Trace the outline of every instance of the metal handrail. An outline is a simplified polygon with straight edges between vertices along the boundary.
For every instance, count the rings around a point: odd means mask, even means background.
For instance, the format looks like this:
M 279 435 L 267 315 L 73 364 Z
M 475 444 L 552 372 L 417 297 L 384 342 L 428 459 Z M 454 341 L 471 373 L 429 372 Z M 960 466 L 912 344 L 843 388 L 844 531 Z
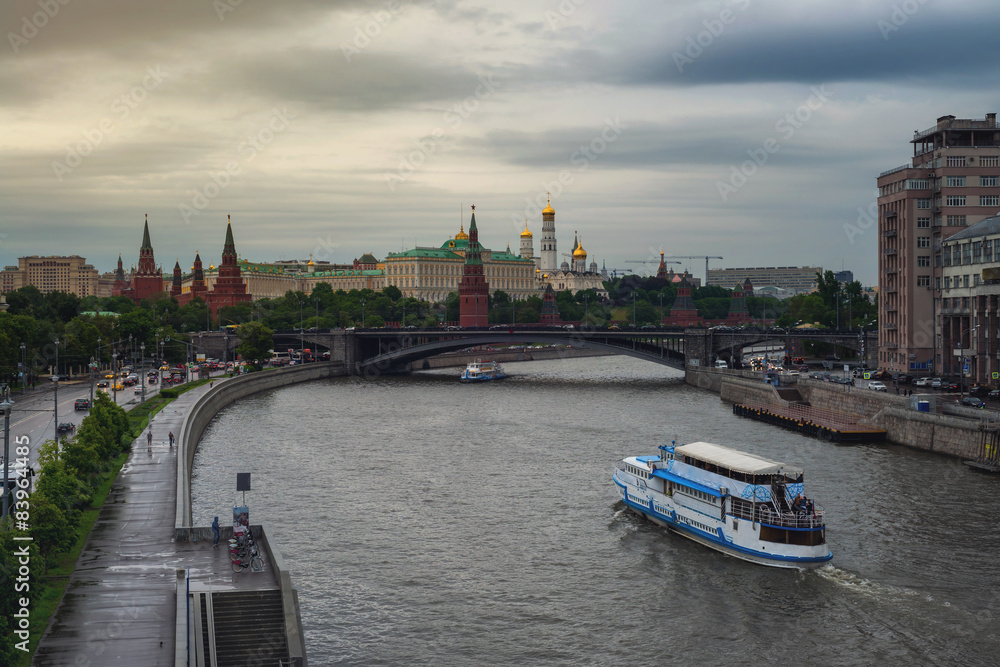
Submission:
M 797 514 L 790 511 L 778 513 L 768 505 L 758 504 L 753 511 L 738 507 L 732 507 L 728 513 L 735 517 L 756 522 L 779 527 L 794 528 L 823 528 L 825 524 L 825 511 L 817 505 L 812 513 L 801 512 Z

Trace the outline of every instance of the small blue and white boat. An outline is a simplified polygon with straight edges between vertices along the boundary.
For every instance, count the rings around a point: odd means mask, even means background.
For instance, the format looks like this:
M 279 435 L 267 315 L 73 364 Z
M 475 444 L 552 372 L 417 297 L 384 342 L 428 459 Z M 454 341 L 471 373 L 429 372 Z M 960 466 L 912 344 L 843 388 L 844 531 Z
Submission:
M 464 382 L 481 382 L 504 379 L 507 376 L 498 362 L 476 360 L 475 362 L 469 363 L 459 378 Z
M 769 566 L 800 569 L 819 566 L 833 557 L 826 543 L 824 510 L 805 497 L 803 472 L 785 464 L 711 443 L 695 442 L 684 445 L 661 446 L 659 455 L 631 456 L 618 461 L 613 472 L 613 480 L 624 504 L 656 523 L 711 548 L 741 559 Z

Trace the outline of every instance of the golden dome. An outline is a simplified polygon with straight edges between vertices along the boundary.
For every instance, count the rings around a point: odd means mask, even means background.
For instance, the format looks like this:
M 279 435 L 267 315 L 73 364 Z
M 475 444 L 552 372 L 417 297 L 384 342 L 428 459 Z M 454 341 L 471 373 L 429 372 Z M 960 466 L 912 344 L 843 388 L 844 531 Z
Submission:
M 521 238 L 532 238 L 533 234 L 528 230 L 527 221 L 526 221 L 524 230 L 520 235 Z
M 460 224 L 460 232 L 453 237 L 457 240 L 468 240 L 469 236 L 464 231 L 464 225 Z
M 307 266 L 314 266 L 314 263 L 311 257 L 307 264 Z
M 210 264 L 209 270 L 214 270 L 215 268 L 214 264 Z
M 577 247 L 574 251 L 573 254 L 574 259 L 586 259 L 588 255 L 582 245 L 582 242 L 580 242 Z
M 551 206 L 549 197 L 547 192 L 547 205 L 545 209 L 543 209 L 542 213 L 545 214 L 554 214 L 555 212 L 553 208 Z

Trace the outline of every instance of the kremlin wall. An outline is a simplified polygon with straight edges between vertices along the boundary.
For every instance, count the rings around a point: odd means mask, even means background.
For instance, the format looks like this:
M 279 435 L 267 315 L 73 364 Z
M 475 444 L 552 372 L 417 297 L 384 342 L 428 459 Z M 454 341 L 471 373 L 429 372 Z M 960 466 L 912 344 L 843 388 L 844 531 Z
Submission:
M 543 295 L 547 289 L 576 292 L 589 289 L 606 298 L 604 281 L 608 279 L 607 270 L 600 271 L 595 260 L 587 267 L 588 254 L 578 236 L 574 237 L 572 251 L 559 263 L 555 230 L 555 212 L 550 203 L 544 208 L 540 254 L 535 255 L 533 237 L 526 224 L 521 234 L 518 254 L 486 248 L 479 242 L 474 205 L 467 234 L 462 224 L 458 233 L 438 246 L 418 246 L 402 252 L 387 254 L 382 262 L 369 252 L 348 265 L 309 261 L 252 262 L 241 258 L 236 250 L 231 221 L 227 223 L 221 264 L 204 267 L 198 251 L 188 272 L 183 270 L 178 259 L 170 275 L 165 276 L 155 260 L 148 218 L 144 224 L 138 264 L 126 273 L 120 254 L 110 294 L 125 296 L 136 302 L 162 292 L 170 293 L 182 305 L 197 297 L 205 301 L 215 317 L 220 308 L 259 299 L 281 297 L 290 290 L 310 294 L 319 283 L 328 283 L 335 290 L 369 289 L 379 291 L 390 285 L 398 288 L 404 296 L 432 302 L 443 302 L 451 292 L 459 291 L 463 304 L 473 312 L 469 321 L 480 321 L 476 311 L 482 310 L 481 320 L 485 323 L 487 296 L 500 289 L 517 300 Z

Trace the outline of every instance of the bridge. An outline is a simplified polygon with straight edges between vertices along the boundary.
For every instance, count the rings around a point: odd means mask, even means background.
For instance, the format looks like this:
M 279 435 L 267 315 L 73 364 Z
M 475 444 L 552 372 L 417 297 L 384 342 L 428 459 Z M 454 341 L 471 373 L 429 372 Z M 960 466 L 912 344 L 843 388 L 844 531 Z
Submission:
M 776 344 L 788 349 L 805 340 L 829 343 L 854 352 L 864 349 L 869 359 L 877 359 L 877 331 L 869 331 L 762 328 L 696 328 L 668 327 L 634 330 L 612 330 L 604 328 L 572 328 L 523 325 L 515 328 L 505 326 L 486 329 L 447 329 L 437 328 L 385 329 L 283 330 L 274 333 L 274 350 L 308 348 L 315 351 L 329 351 L 333 360 L 342 361 L 359 373 L 375 374 L 408 372 L 421 360 L 441 353 L 486 345 L 501 346 L 533 344 L 551 344 L 604 350 L 617 354 L 622 354 L 683 370 L 688 365 L 711 365 L 717 359 L 731 360 L 739 357 L 743 348 L 758 345 Z M 213 332 L 202 335 L 204 348 L 209 356 L 232 359 L 238 340 L 234 336 Z

